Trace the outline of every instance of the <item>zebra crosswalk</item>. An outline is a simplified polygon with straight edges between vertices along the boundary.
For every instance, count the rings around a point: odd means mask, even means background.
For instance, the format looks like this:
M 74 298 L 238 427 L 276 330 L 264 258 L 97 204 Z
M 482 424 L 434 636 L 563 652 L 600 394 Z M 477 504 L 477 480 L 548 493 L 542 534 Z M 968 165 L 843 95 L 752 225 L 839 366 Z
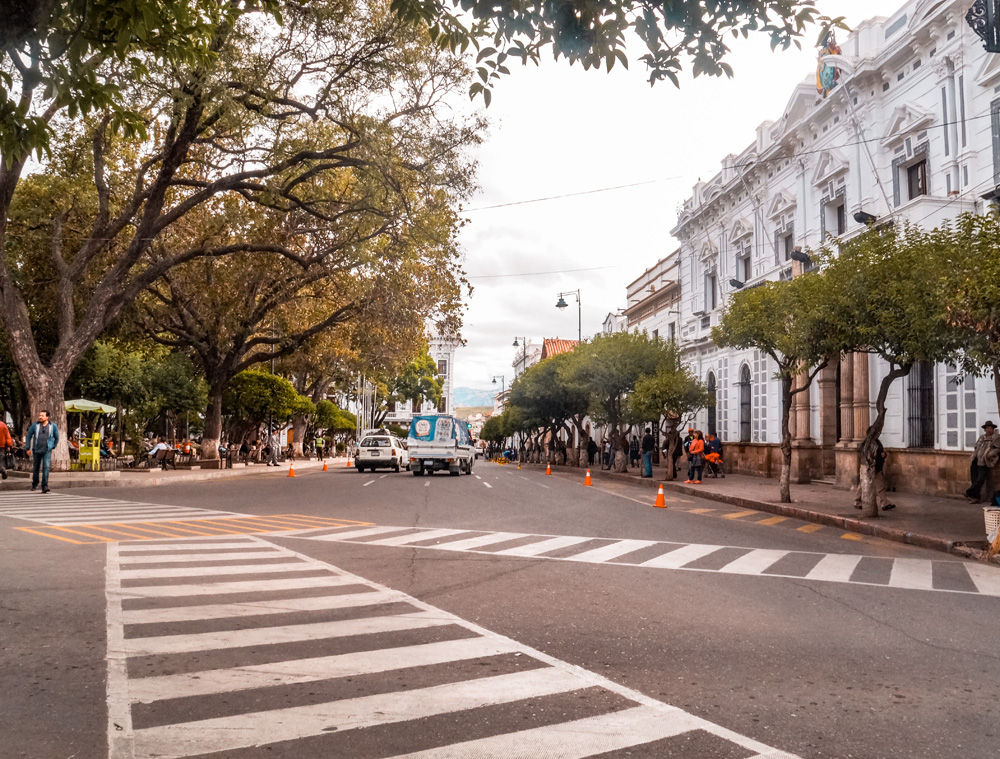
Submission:
M 235 512 L 180 506 L 164 505 L 55 493 L 46 494 L 16 492 L 4 493 L 0 500 L 0 515 L 50 525 L 79 524 L 106 524 L 168 519 L 180 519 L 246 516 Z
M 354 759 L 462 759 L 473 757 L 517 757 L 579 759 L 642 747 L 658 756 L 731 756 L 784 759 L 795 757 L 497 634 L 401 593 L 256 537 L 236 536 L 224 540 L 210 538 L 107 545 L 109 748 L 112 759 L 180 758 L 207 755 L 242 757 L 348 756 Z
M 728 574 L 765 576 L 921 590 L 1000 596 L 1000 570 L 966 561 L 878 557 L 855 554 L 838 554 L 645 540 L 597 538 L 380 525 L 361 528 L 347 526 L 331 530 L 316 530 L 293 535 L 302 539 L 486 554 L 507 557 L 524 557 L 601 564 L 609 563 L 647 568 L 713 572 Z

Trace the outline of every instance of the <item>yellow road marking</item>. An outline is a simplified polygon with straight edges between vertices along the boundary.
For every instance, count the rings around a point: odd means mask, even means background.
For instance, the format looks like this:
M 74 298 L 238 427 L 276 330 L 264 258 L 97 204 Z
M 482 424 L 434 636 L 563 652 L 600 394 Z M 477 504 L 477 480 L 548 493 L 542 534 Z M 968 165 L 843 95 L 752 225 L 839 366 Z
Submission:
M 864 536 L 854 533 L 846 533 L 841 536 L 842 540 L 843 539 L 858 541 L 862 541 Z
M 815 532 L 819 530 L 823 529 L 824 526 L 819 524 L 808 524 L 801 527 L 797 528 L 798 531 L 809 533 Z
M 133 523 L 54 525 L 14 528 L 33 534 L 79 545 L 115 542 L 126 540 L 158 540 L 164 537 L 179 538 L 194 536 L 208 537 L 223 534 L 252 534 L 316 528 L 366 526 L 374 523 L 362 521 L 288 514 L 271 516 L 239 518 L 225 520 L 170 520 Z M 82 536 L 91 540 L 77 540 L 67 537 L 65 533 Z M 122 536 L 116 538 L 101 533 Z M 237 529 L 223 529 L 229 527 Z
M 696 514 L 704 514 L 716 511 L 718 509 L 712 508 L 698 508 L 694 509 L 689 509 L 688 512 Z
M 728 514 L 722 516 L 722 518 L 727 519 L 738 519 L 747 516 L 760 514 L 760 511 L 750 510 L 748 511 L 736 512 Z
M 767 525 L 773 525 L 787 520 L 789 518 L 782 516 L 776 516 L 755 522 L 756 524 Z

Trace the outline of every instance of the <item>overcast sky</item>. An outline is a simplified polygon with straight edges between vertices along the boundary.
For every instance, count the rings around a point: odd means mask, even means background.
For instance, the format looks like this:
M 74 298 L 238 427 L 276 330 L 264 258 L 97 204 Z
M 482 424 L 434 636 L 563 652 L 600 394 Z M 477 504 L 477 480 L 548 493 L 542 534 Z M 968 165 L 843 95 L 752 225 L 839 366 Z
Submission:
M 692 185 L 717 173 L 724 155 L 739 152 L 753 141 L 757 124 L 780 117 L 796 83 L 815 74 L 817 30 L 808 31 L 802 50 L 772 52 L 764 35 L 735 43 L 729 62 L 736 72 L 733 79 L 682 77 L 680 91 L 667 81 L 648 86 L 644 65 L 634 61 L 629 72 L 617 67 L 609 74 L 545 60 L 541 66 L 515 67 L 496 89 L 488 114 L 494 125 L 479 153 L 481 191 L 468 205 L 469 225 L 463 233 L 467 272 L 474 287 L 462 333 L 467 344 L 456 355 L 455 386 L 488 389 L 495 374 L 513 378 L 514 338 L 577 337 L 577 301 L 569 296 L 570 309 L 555 309 L 558 292 L 580 289 L 582 304 L 582 331 L 585 338 L 599 331 L 608 312 L 625 306 L 625 286 L 677 245 L 668 233 L 677 220 L 676 208 L 690 195 Z M 904 4 L 899 0 L 817 0 L 822 13 L 845 16 L 850 26 L 872 16 L 890 16 Z M 532 203 L 522 201 L 640 183 L 633 187 Z

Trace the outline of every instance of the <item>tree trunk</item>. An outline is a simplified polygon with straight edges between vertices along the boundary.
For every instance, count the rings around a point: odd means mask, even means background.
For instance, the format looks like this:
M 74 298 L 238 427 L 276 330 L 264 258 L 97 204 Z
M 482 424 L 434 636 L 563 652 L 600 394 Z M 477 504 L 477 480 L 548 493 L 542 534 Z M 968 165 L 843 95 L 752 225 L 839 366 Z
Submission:
M 22 380 L 28 390 L 29 404 L 33 421 L 37 420 L 38 413 L 43 410 L 48 411 L 50 421 L 58 427 L 60 442 L 52 452 L 50 466 L 52 471 L 68 471 L 70 462 L 68 440 L 70 432 L 68 427 L 64 393 L 65 378 L 53 377 L 51 371 L 43 371 L 27 377 L 22 376 Z
M 304 454 L 303 444 L 307 426 L 307 417 L 303 414 L 295 414 L 292 419 L 293 451 L 297 457 L 302 457 Z
M 209 394 L 204 423 L 204 430 L 201 449 L 201 459 L 212 460 L 219 458 L 218 448 L 221 442 L 222 430 L 222 406 L 224 387 L 223 383 L 210 385 Z
M 782 403 L 781 434 L 781 440 L 780 447 L 782 458 L 779 480 L 779 502 L 784 503 L 791 503 L 790 490 L 790 479 L 792 450 L 789 423 L 793 396 L 792 389 L 792 378 L 783 376 L 781 380 Z
M 884 426 L 886 411 L 886 399 L 890 388 L 894 381 L 909 374 L 913 364 L 909 363 L 896 367 L 891 363 L 889 373 L 882 379 L 876 401 L 876 418 L 867 430 L 861 449 L 862 461 L 859 466 L 859 485 L 862 497 L 862 515 L 871 518 L 879 517 L 878 509 L 874 489 L 874 482 L 877 448 L 875 441 L 879 439 Z

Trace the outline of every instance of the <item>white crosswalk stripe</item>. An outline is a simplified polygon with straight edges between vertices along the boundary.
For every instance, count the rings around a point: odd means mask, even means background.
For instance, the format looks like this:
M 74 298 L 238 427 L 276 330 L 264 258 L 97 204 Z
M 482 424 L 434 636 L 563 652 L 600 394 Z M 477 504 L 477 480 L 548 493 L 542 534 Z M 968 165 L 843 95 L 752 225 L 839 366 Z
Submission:
M 241 513 L 180 506 L 162 505 L 56 493 L 19 492 L 0 494 L 0 516 L 4 516 L 51 525 L 94 524 L 109 524 L 171 519 L 171 520 L 225 518 L 249 516 Z
M 1000 571 L 965 561 L 899 558 L 879 560 L 892 563 L 885 581 L 867 579 L 861 567 L 864 556 L 698 544 L 686 544 L 645 540 L 596 538 L 501 532 L 485 534 L 481 531 L 379 526 L 363 530 L 337 531 L 305 531 L 289 536 L 303 539 L 353 543 L 355 538 L 395 532 L 407 532 L 403 537 L 361 542 L 371 545 L 490 554 L 494 556 L 532 558 L 600 564 L 611 562 L 644 568 L 712 572 L 740 575 L 778 577 L 894 588 L 1000 596 Z M 743 551 L 742 555 L 714 568 L 697 565 L 700 560 L 710 561 L 722 551 Z M 782 571 L 776 568 L 786 559 L 794 559 L 798 569 Z M 514 540 L 520 541 L 520 545 L 500 550 L 489 550 L 492 546 Z M 603 540 L 607 545 L 584 549 L 583 544 Z M 413 545 L 429 539 L 438 540 L 432 545 Z M 642 556 L 641 560 L 628 561 L 632 552 Z M 580 553 L 565 551 L 580 544 Z M 553 551 L 561 551 L 559 556 L 546 556 Z M 663 550 L 652 555 L 656 546 Z
M 733 745 L 734 754 L 790 759 L 795 757 L 482 628 L 411 597 L 268 542 L 250 537 L 238 541 L 176 540 L 144 544 L 141 554 L 129 545 L 107 545 L 109 755 L 114 759 L 154 759 L 233 754 L 263 746 L 275 757 L 322 756 L 385 757 L 378 736 L 405 737 L 404 746 L 419 748 L 394 759 L 465 759 L 469 757 L 529 756 L 533 759 L 578 759 L 678 738 L 663 754 L 698 759 L 685 744 L 685 733 L 701 730 Z M 266 579 L 233 583 L 217 559 L 238 547 L 260 546 L 259 575 L 266 578 L 275 554 L 307 571 L 324 572 L 333 583 L 319 587 L 303 577 L 278 587 Z M 158 581 L 177 583 L 139 588 L 128 585 L 135 564 L 155 565 Z M 462 740 L 450 744 L 432 724 L 443 715 L 462 724 Z M 178 558 L 198 566 L 203 585 L 189 586 Z M 220 596 L 220 602 L 201 605 L 191 596 Z M 607 695 L 593 704 L 583 694 L 599 690 Z M 251 567 L 254 559 L 241 549 L 238 558 Z M 309 740 L 308 754 L 295 744 Z M 562 538 L 557 548 L 576 545 Z

